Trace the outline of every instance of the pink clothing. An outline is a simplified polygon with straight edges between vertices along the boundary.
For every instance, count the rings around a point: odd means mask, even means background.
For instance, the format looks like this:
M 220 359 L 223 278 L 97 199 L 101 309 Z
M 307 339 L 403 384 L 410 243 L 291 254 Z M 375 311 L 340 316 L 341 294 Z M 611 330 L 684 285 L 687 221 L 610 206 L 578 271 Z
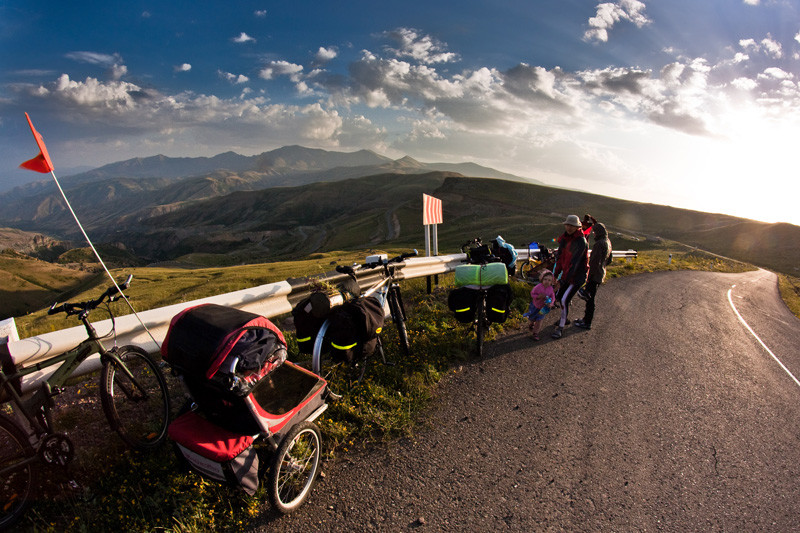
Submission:
M 546 287 L 541 283 L 532 288 L 531 295 L 532 302 L 535 307 L 540 309 L 546 306 L 545 299 L 549 296 L 551 299 L 550 307 L 555 301 L 555 294 L 552 286 Z

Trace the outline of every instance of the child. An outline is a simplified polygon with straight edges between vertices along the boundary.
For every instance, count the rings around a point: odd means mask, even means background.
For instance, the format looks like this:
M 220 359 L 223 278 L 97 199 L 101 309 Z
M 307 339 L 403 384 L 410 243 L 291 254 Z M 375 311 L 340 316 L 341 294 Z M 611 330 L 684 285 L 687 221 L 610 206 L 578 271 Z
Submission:
M 541 323 L 544 317 L 550 310 L 555 299 L 555 295 L 553 287 L 554 281 L 554 277 L 552 272 L 548 270 L 544 270 L 540 275 L 540 279 L 541 283 L 535 286 L 531 292 L 531 303 L 527 312 L 522 316 L 527 316 L 529 320 L 529 329 L 532 332 L 533 340 L 538 341 L 541 327 Z

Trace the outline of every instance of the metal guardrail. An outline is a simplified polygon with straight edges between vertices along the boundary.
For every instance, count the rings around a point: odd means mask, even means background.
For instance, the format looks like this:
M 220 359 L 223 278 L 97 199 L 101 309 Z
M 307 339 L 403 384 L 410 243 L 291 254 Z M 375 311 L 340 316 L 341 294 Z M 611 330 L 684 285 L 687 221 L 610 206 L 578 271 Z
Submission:
M 323 280 L 335 283 L 345 278 L 345 275 L 334 271 L 310 278 L 291 278 L 287 280 L 141 312 L 139 316 L 158 343 L 154 342 L 133 314 L 115 318 L 117 345 L 136 344 L 151 353 L 156 353 L 167 332 L 171 319 L 182 310 L 197 305 L 208 303 L 234 307 L 270 318 L 289 313 L 295 304 L 310 294 L 313 281 Z M 0 345 L 0 361 L 23 367 L 28 367 L 61 354 L 78 345 L 86 336 L 85 328 L 81 325 L 75 327 L 26 338 Z M 411 258 L 397 265 L 397 279 L 411 279 L 448 273 L 465 260 L 465 253 L 442 256 Z M 45 379 L 54 371 L 56 367 L 48 367 L 30 375 L 22 385 L 23 390 L 29 390 Z M 99 357 L 93 355 L 76 370 L 75 374 L 87 373 L 99 368 Z M 365 284 L 378 279 L 380 271 L 359 272 L 359 281 Z M 111 319 L 93 323 L 98 332 L 110 332 L 112 327 Z M 613 251 L 614 258 L 629 258 L 638 256 L 636 251 Z M 527 260 L 528 249 L 518 250 L 519 260 Z

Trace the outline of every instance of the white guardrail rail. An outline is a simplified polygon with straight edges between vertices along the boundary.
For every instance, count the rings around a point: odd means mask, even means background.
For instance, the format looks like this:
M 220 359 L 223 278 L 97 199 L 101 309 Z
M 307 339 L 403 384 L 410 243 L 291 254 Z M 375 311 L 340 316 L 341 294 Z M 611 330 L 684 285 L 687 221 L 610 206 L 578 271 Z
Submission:
M 166 334 L 172 317 L 184 309 L 201 304 L 211 303 L 233 307 L 271 318 L 291 312 L 294 305 L 309 294 L 312 280 L 328 280 L 335 283 L 346 276 L 335 271 L 310 278 L 291 278 L 287 280 L 141 312 L 137 313 L 158 344 L 150 337 L 134 314 L 115 317 L 116 345 L 136 344 L 151 353 L 157 352 Z M 79 326 L 0 344 L 0 360 L 6 369 L 9 364 L 21 368 L 28 368 L 48 359 L 59 355 L 76 346 L 86 338 L 85 327 Z M 398 265 L 397 279 L 411 279 L 448 273 L 465 261 L 465 253 L 442 256 L 410 258 Z M 57 366 L 50 366 L 29 375 L 21 385 L 23 392 L 32 389 L 53 373 Z M 76 375 L 92 372 L 100 367 L 99 357 L 95 354 L 84 362 L 76 371 Z M 110 332 L 112 327 L 111 318 L 93 323 L 98 333 Z M 359 272 L 359 281 L 368 284 L 371 278 L 378 278 L 381 272 L 377 269 L 371 272 Z M 638 254 L 633 250 L 613 252 L 614 258 L 635 258 Z M 518 262 L 528 259 L 528 249 L 518 250 Z M 110 344 L 111 339 L 104 339 L 106 345 Z

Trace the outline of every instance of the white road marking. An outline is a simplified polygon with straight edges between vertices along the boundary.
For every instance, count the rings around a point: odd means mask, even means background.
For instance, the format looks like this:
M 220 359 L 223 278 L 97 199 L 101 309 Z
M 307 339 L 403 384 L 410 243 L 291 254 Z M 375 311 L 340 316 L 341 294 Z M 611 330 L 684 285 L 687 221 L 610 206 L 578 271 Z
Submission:
M 800 387 L 800 382 L 786 367 L 779 359 L 766 345 L 739 313 L 732 300 L 732 290 L 737 285 L 733 285 L 728 291 L 727 295 L 729 303 L 739 320 L 747 329 L 751 334 L 762 346 L 779 365 L 792 379 Z

